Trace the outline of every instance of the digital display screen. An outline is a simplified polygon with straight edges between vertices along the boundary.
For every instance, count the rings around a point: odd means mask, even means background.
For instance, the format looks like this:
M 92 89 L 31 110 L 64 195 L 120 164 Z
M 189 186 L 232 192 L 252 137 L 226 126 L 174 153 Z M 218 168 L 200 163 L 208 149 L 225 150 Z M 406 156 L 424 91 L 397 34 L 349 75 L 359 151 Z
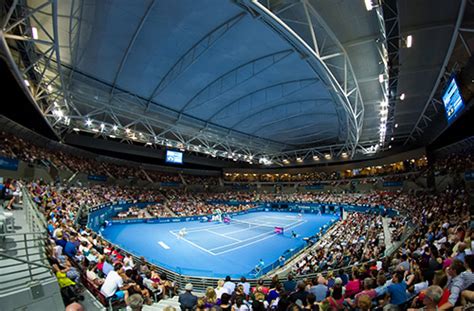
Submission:
M 445 91 L 442 96 L 442 100 L 445 108 L 445 111 L 448 123 L 450 123 L 457 117 L 464 107 L 464 103 L 457 83 L 455 77 L 452 77 L 449 81 L 448 85 Z
M 183 162 L 183 154 L 184 153 L 175 151 L 169 150 L 167 150 L 166 153 L 166 163 L 182 164 Z

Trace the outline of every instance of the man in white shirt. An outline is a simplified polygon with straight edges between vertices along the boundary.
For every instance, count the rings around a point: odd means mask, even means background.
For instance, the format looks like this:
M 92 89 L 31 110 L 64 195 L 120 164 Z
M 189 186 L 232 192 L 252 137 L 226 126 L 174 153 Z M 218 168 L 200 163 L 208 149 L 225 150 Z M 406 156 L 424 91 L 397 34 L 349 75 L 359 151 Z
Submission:
M 233 282 L 231 280 L 230 276 L 226 276 L 224 286 L 228 291 L 228 293 L 232 294 L 234 292 L 236 284 Z
M 115 297 L 119 299 L 123 299 L 127 302 L 128 295 L 127 286 L 124 286 L 122 277 L 118 273 L 122 268 L 122 264 L 118 263 L 114 265 L 114 270 L 109 272 L 102 286 L 100 291 L 106 298 Z

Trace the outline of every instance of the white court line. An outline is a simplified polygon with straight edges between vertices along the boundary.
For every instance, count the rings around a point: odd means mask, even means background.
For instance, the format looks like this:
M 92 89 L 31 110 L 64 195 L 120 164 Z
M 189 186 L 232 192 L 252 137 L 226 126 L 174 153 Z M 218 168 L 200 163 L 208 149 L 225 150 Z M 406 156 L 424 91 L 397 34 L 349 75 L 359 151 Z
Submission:
M 208 229 L 204 231 L 211 233 L 212 233 L 219 236 L 229 239 L 234 240 L 240 242 L 241 242 L 243 241 L 235 238 L 234 238 L 226 236 L 226 235 L 215 232 Z
M 159 241 L 158 244 L 165 249 L 168 249 L 166 250 L 170 249 L 170 247 L 162 241 Z
M 214 253 L 217 255 L 221 255 L 225 253 L 229 252 L 245 247 L 256 243 L 267 239 L 276 235 L 276 233 L 273 233 L 273 234 L 267 237 L 262 238 L 240 246 L 227 250 L 218 253 Z M 286 229 L 291 229 L 295 227 L 300 226 L 303 222 L 289 227 Z
M 185 230 L 189 233 L 190 232 L 197 232 L 202 231 L 209 228 L 218 228 L 226 226 L 226 224 L 220 223 L 222 224 L 217 224 L 206 226 L 201 227 L 193 229 L 187 230 Z M 170 230 L 173 232 L 179 232 L 179 230 Z
M 242 242 L 246 242 L 247 241 L 252 240 L 255 238 L 270 234 L 275 235 L 272 231 L 271 231 L 257 235 L 245 240 L 242 240 Z M 235 242 L 233 243 L 232 243 L 218 247 L 212 248 L 211 251 L 215 251 L 215 250 L 223 248 L 237 244 L 239 244 L 239 242 Z M 287 228 L 285 226 L 285 229 L 290 229 L 294 227 L 296 227 L 308 221 L 304 220 L 300 222 L 297 222 L 293 224 Z M 251 230 L 251 228 L 249 229 L 247 228 L 246 230 Z
M 171 231 L 168 231 L 172 234 L 177 238 L 183 240 L 188 243 L 196 247 L 201 250 L 206 252 L 214 256 L 216 256 L 216 254 L 211 251 L 208 250 L 191 241 L 190 241 L 185 238 L 180 238 L 178 235 Z

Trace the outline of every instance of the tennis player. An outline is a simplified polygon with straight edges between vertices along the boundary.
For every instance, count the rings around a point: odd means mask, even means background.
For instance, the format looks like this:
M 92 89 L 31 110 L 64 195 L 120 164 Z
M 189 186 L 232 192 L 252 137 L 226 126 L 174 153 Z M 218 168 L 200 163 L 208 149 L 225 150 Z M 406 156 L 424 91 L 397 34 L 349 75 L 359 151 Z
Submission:
M 184 226 L 178 233 L 178 239 L 183 238 L 184 238 L 187 233 L 186 229 Z

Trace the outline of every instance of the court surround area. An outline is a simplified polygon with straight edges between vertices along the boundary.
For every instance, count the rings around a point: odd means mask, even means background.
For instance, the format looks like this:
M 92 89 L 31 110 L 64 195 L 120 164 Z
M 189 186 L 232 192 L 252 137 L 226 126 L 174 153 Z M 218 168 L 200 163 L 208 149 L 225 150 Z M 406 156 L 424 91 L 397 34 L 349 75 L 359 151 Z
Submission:
M 318 233 L 323 226 L 329 227 L 339 217 L 335 215 L 301 214 L 288 212 L 274 212 L 264 211 L 233 216 L 230 224 L 211 222 L 190 221 L 186 222 L 114 224 L 102 230 L 102 235 L 111 242 L 138 256 L 143 256 L 153 263 L 178 273 L 193 276 L 222 277 L 229 275 L 233 277 L 255 277 L 255 269 L 257 265 L 266 266 L 278 260 L 280 256 L 299 248 L 304 247 L 306 242 L 302 239 Z M 280 234 L 275 232 L 275 227 L 282 227 L 284 232 Z M 184 227 L 186 232 L 182 237 L 179 233 Z

